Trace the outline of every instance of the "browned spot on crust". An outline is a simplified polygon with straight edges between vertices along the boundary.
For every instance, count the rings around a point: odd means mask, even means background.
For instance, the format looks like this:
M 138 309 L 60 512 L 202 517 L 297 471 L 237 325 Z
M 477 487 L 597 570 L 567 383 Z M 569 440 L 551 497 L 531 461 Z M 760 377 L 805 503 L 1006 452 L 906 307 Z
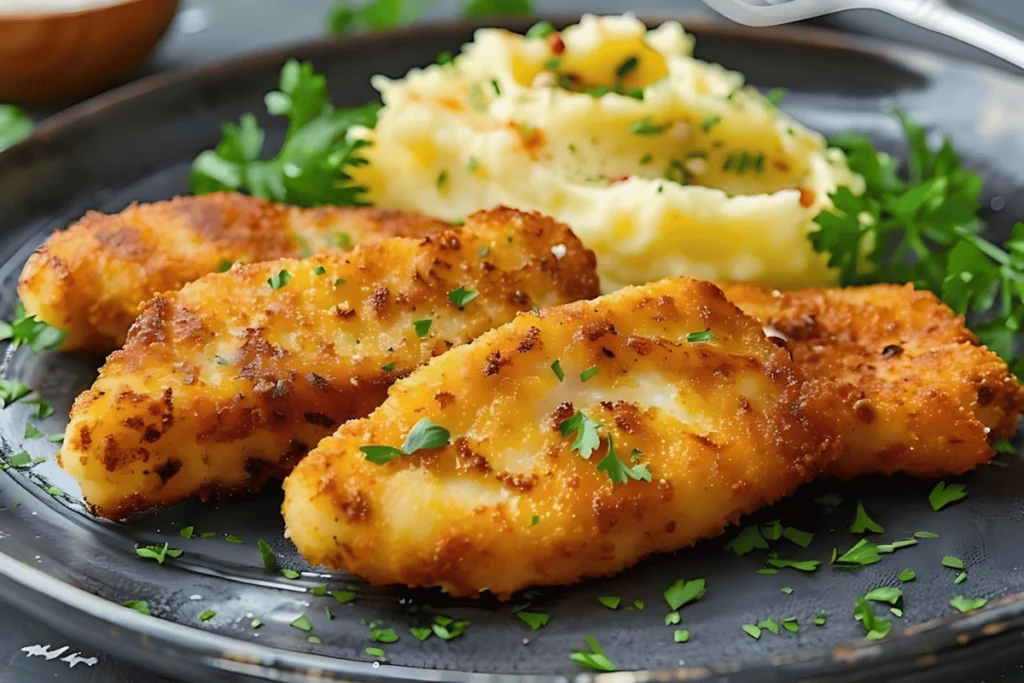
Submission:
M 635 352 L 639 356 L 647 356 L 653 349 L 654 343 L 650 338 L 631 335 L 627 337 L 626 342 L 627 346 Z
M 438 392 L 434 398 L 442 409 L 446 408 L 454 403 L 456 397 L 451 392 Z
M 988 406 L 993 402 L 997 395 L 997 391 L 991 387 L 983 385 L 984 386 L 979 387 L 977 394 L 978 398 L 978 404 L 982 406 Z
M 521 353 L 526 353 L 530 351 L 541 342 L 540 337 L 540 330 L 535 327 L 531 327 L 523 339 L 517 347 L 517 351 Z
M 868 400 L 859 400 L 853 405 L 855 414 L 859 420 L 867 424 L 871 424 L 875 420 L 876 412 Z
M 669 534 L 674 533 L 676 529 L 676 523 L 674 520 L 668 522 L 665 526 L 665 532 Z
M 180 471 L 182 465 L 181 461 L 173 458 L 170 458 L 164 464 L 154 469 L 154 471 L 160 478 L 163 483 L 165 483 Z
M 886 345 L 881 354 L 883 358 L 891 358 L 896 357 L 902 355 L 904 351 L 902 346 L 895 344 Z
M 606 492 L 600 492 L 594 495 L 592 503 L 592 510 L 600 533 L 608 533 L 621 521 L 639 522 L 644 517 L 644 502 L 641 496 L 631 497 L 613 495 Z
M 130 261 L 144 261 L 152 252 L 140 235 L 138 229 L 122 220 L 95 231 L 94 236 L 102 248 L 115 258 Z
M 483 372 L 484 376 L 491 376 L 498 373 L 501 367 L 508 364 L 510 360 L 501 356 L 501 351 L 495 351 L 486 356 Z
M 337 424 L 337 422 L 329 416 L 322 413 L 314 412 L 304 412 L 304 418 L 307 423 L 323 427 L 326 429 L 334 428 Z
M 490 467 L 487 461 L 470 447 L 468 441 L 465 437 L 458 437 L 455 442 L 457 459 L 457 468 L 462 471 L 484 474 L 490 471 Z
M 580 341 L 584 339 L 593 342 L 609 334 L 616 335 L 615 327 L 611 322 L 605 321 L 600 321 L 583 325 L 574 336 L 574 341 Z
M 390 297 L 390 293 L 387 287 L 380 286 L 374 289 L 367 301 L 369 307 L 380 315 L 387 304 Z
M 335 308 L 336 315 L 343 320 L 348 320 L 352 319 L 356 317 L 356 313 L 355 309 L 350 308 L 346 308 L 339 304 Z M 385 299 L 386 302 L 386 296 Z
M 144 433 L 143 437 L 143 441 L 149 443 L 153 443 L 159 440 L 162 435 L 161 431 L 151 426 L 147 426 Z
M 533 489 L 537 482 L 538 478 L 535 473 L 527 474 L 514 474 L 506 472 L 495 473 L 495 477 L 504 484 L 522 492 L 527 492 Z
M 563 402 L 556 407 L 551 416 L 552 425 L 555 430 L 558 430 L 561 422 L 573 416 L 575 412 L 572 402 Z

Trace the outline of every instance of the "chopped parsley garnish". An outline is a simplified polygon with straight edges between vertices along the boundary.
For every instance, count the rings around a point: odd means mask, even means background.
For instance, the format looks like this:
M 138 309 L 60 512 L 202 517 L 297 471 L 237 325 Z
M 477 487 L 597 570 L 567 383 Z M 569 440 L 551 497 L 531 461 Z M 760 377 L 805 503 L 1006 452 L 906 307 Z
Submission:
M 942 566 L 949 568 L 958 569 L 964 569 L 965 567 L 963 560 L 954 556 L 947 555 L 942 558 L 941 562 Z
M 37 406 L 36 416 L 40 419 L 44 419 L 50 416 L 55 412 L 53 407 L 41 397 L 25 400 L 25 404 Z
M 947 486 L 944 481 L 940 481 L 931 492 L 929 495 L 929 502 L 933 510 L 937 511 L 954 502 L 962 499 L 967 496 L 964 485 L 960 484 L 952 484 Z
M 439 172 L 435 182 L 438 191 L 444 189 L 448 184 L 449 177 L 449 173 L 446 169 Z
M 268 544 L 262 539 L 258 539 L 258 546 L 264 565 L 265 572 L 272 573 L 277 571 L 279 567 L 277 558 L 275 554 Z
M 863 566 L 879 562 L 881 553 L 878 545 L 869 542 L 865 539 L 861 539 L 847 552 L 835 558 L 834 563 Z
M 188 539 L 192 538 L 194 531 L 194 526 L 186 526 L 179 530 L 179 536 L 183 538 Z
M 307 637 L 307 641 L 312 644 L 322 644 L 322 640 L 318 637 L 312 635 Z
M 250 627 L 254 629 L 261 627 L 263 623 L 260 619 L 256 618 L 254 618 L 250 623 Z
M 645 601 L 641 600 L 635 600 L 632 607 L 638 610 L 643 610 L 645 607 Z
M 295 580 L 301 577 L 300 573 L 294 570 L 286 568 L 280 568 L 277 573 L 284 578 L 291 580 Z
M 15 303 L 13 311 L 14 315 L 10 323 L 0 321 L 0 341 L 10 339 L 12 344 L 15 349 L 26 343 L 35 354 L 45 350 L 59 348 L 67 337 L 66 333 L 43 322 L 38 320 L 33 316 L 26 315 L 24 305 L 19 301 Z
M 550 620 L 550 614 L 524 611 L 520 611 L 515 613 L 519 618 L 533 630 L 537 630 L 548 624 Z
M 772 567 L 779 568 L 792 568 L 804 572 L 815 572 L 819 567 L 821 561 L 815 560 L 792 560 L 769 557 L 768 562 Z
M 564 380 L 565 375 L 560 363 L 560 360 L 556 359 L 550 366 L 552 371 L 561 383 Z
M 381 659 L 385 659 L 385 653 L 383 649 L 375 647 L 366 647 L 364 651 L 369 656 Z
M 286 270 L 282 270 L 273 275 L 267 280 L 267 284 L 274 290 L 277 290 L 287 285 L 290 281 L 292 277 L 290 273 Z
M 781 101 L 788 91 L 785 87 L 777 87 L 771 89 L 765 94 L 765 98 L 770 106 L 777 108 Z
M 28 422 L 25 427 L 24 436 L 25 439 L 32 439 L 44 437 L 44 433 L 39 430 L 36 426 Z
M 717 124 L 721 122 L 722 118 L 720 115 L 710 115 L 702 121 L 701 126 L 702 130 L 706 133 L 710 133 L 710 132 Z
M 961 595 L 959 595 L 950 600 L 949 605 L 963 613 L 973 611 L 982 608 L 989 600 L 982 598 L 970 599 Z
M 469 173 L 474 173 L 478 166 L 478 161 L 475 156 L 470 156 L 467 162 L 466 168 Z
M 239 544 L 243 543 L 242 539 L 232 534 L 227 534 L 224 536 L 224 540 L 229 543 L 235 544 Z
M 873 612 L 869 602 L 864 598 L 856 598 L 854 609 L 854 618 L 861 622 L 865 630 L 867 638 L 871 640 L 881 640 L 888 634 L 891 629 L 892 625 L 890 621 L 876 617 Z
M 613 436 L 609 433 L 607 437 L 608 447 L 606 455 L 597 466 L 598 471 L 605 472 L 615 485 L 627 483 L 630 479 L 640 481 L 650 482 L 652 477 L 645 464 L 640 464 L 630 467 L 619 459 L 614 449 Z
M 664 597 L 671 610 L 675 611 L 687 604 L 702 598 L 706 591 L 706 581 L 702 578 L 698 578 L 690 581 L 678 580 L 664 592 Z
M 587 368 L 580 373 L 580 381 L 585 382 L 589 380 L 598 375 L 599 371 L 599 367 L 595 365 Z
M 873 533 L 883 533 L 885 529 L 873 521 L 867 514 L 861 502 L 858 500 L 856 516 L 850 530 L 854 533 L 863 533 L 867 531 Z
M 35 125 L 32 119 L 19 107 L 9 104 L 0 104 L 0 151 L 4 150 L 30 135 L 34 129 Z
M 966 571 L 963 571 L 958 574 L 954 580 L 954 584 L 957 585 L 961 584 L 962 582 L 966 580 L 968 575 Z
M 587 635 L 585 638 L 591 652 L 574 652 L 570 654 L 570 659 L 579 664 L 600 671 L 610 672 L 618 670 L 615 664 L 610 660 L 594 637 Z
M 815 618 L 813 623 L 817 626 L 824 626 L 826 622 L 828 616 L 826 610 L 821 610 L 816 618 Z
M 421 319 L 423 320 L 414 321 L 414 327 L 416 335 L 421 339 L 427 337 L 432 324 L 432 319 Z
M 448 641 L 460 636 L 466 631 L 471 624 L 468 620 L 454 620 L 448 617 L 439 615 L 434 617 L 434 622 L 431 626 L 433 633 L 443 640 Z
M 46 490 L 47 493 L 52 496 L 59 497 L 66 495 L 60 488 L 53 486 L 49 486 Z
M 663 124 L 655 124 L 650 117 L 635 121 L 629 126 L 628 131 L 632 135 L 649 136 L 661 134 L 666 130 L 667 125 Z
M 754 572 L 761 575 L 775 575 L 779 573 L 777 569 L 768 567 L 766 568 L 760 568 Z
M 761 531 L 766 539 L 770 541 L 776 541 L 783 537 L 784 529 L 779 520 L 773 520 L 773 521 L 761 527 Z
M 806 548 L 810 545 L 814 535 L 811 533 L 799 530 L 793 527 L 787 527 L 783 532 L 783 537 L 801 547 Z
M 216 364 L 226 366 L 230 364 L 230 360 L 225 357 L 220 355 L 216 355 L 215 360 Z
M 348 249 L 352 247 L 352 240 L 350 234 L 343 232 L 340 232 L 331 234 L 328 239 L 330 244 L 335 247 L 341 249 Z
M 136 600 L 129 600 L 122 603 L 123 606 L 127 607 L 147 616 L 152 616 L 147 602 Z
M 781 592 L 782 592 L 788 595 L 793 593 L 793 588 L 788 586 L 781 588 Z
M 477 254 L 479 258 L 483 258 L 487 256 L 488 255 L 490 251 L 490 247 L 485 245 L 485 246 L 480 249 Z
M 204 194 L 217 191 L 248 191 L 253 195 L 284 203 L 307 207 L 325 205 L 341 206 L 363 204 L 362 196 L 367 189 L 352 182 L 351 169 L 367 162 L 360 152 L 369 144 L 366 140 L 346 139 L 348 129 L 356 124 L 373 128 L 380 106 L 377 102 L 353 108 L 334 108 L 330 102 L 325 77 L 315 72 L 311 63 L 292 59 L 285 64 L 280 73 L 279 90 L 267 93 L 265 101 L 268 113 L 288 118 L 288 128 L 281 149 L 270 159 L 262 159 L 265 134 L 252 113 L 243 114 L 238 123 L 223 123 L 221 140 L 215 149 L 202 152 L 193 162 L 189 178 L 193 194 Z
M 534 526 L 538 524 L 541 518 L 537 515 L 533 515 L 531 519 L 531 526 Z
M 910 582 L 916 580 L 916 572 L 910 569 L 905 569 L 900 572 L 899 579 L 902 582 Z
M 448 293 L 448 298 L 450 302 L 460 309 L 479 296 L 479 292 L 475 291 L 467 290 L 461 285 L 459 288 Z
M 883 586 L 872 590 L 863 597 L 869 601 L 884 602 L 892 605 L 896 605 L 903 595 L 902 589 L 892 587 L 887 587 Z
M 394 370 L 396 366 L 396 362 L 393 361 L 380 367 L 385 372 L 390 372 Z
M 708 342 L 712 340 L 712 332 L 708 329 L 704 329 L 706 330 L 687 333 L 686 341 L 690 343 L 704 342 Z
M 29 387 L 23 383 L 17 380 L 0 380 L 0 408 L 4 407 L 19 400 L 30 393 Z
M 135 551 L 138 557 L 146 559 L 155 559 L 159 564 L 163 564 L 167 557 L 175 558 L 180 556 L 184 552 L 179 549 L 169 548 L 169 545 L 166 543 L 161 546 L 157 545 L 148 546 L 142 545 L 135 545 Z
M 842 497 L 834 493 L 829 493 L 814 499 L 814 502 L 829 508 L 838 507 L 842 502 Z
M 349 603 L 355 600 L 357 596 L 357 592 L 350 590 L 340 590 L 336 591 L 332 591 L 330 594 L 338 603 L 343 604 Z
M 46 437 L 46 440 L 52 443 L 63 443 L 65 436 L 62 432 L 57 434 L 50 435 Z
M 608 608 L 612 610 L 617 610 L 621 603 L 621 597 L 613 596 L 602 596 L 597 598 L 599 603 Z
M 217 534 L 214 532 L 204 532 L 200 534 L 200 538 L 203 539 L 208 539 L 216 537 Z
M 674 611 L 667 613 L 664 619 L 665 626 L 679 624 L 681 621 L 681 616 L 678 611 Z
M 225 259 L 220 261 L 217 268 L 217 272 L 226 272 L 231 269 L 235 262 Z
M 757 625 L 757 627 L 763 630 L 766 630 L 770 632 L 775 635 L 778 635 L 779 631 L 779 626 L 775 621 L 770 619 L 760 621 Z
M 393 628 L 375 628 L 371 627 L 369 636 L 372 641 L 384 644 L 389 644 L 399 641 L 399 636 Z
M 571 448 L 579 452 L 580 456 L 587 460 L 600 445 L 600 438 L 598 430 L 602 423 L 593 421 L 577 409 L 574 415 L 562 421 L 559 426 L 560 434 L 564 437 L 574 433 L 576 437 Z
M 290 626 L 303 631 L 308 632 L 312 629 L 312 626 L 308 619 L 305 615 L 301 615 L 290 623 Z
M 382 465 L 401 455 L 411 455 L 418 450 L 438 448 L 448 445 L 450 441 L 450 432 L 427 418 L 423 418 L 416 423 L 407 436 L 402 449 L 389 446 L 371 445 L 361 447 L 360 450 L 366 455 L 366 459 L 375 464 Z
M 543 39 L 548 37 L 556 32 L 556 30 L 552 23 L 548 21 L 541 21 L 531 27 L 525 34 L 527 38 L 538 39 Z
M 326 585 L 320 585 L 312 587 L 308 590 L 312 595 L 319 596 L 325 596 L 328 591 Z
M 314 268 L 314 274 L 318 276 L 322 276 L 322 275 L 326 274 L 327 270 L 321 265 L 319 265 Z
M 30 466 L 32 463 L 32 456 L 26 451 L 22 451 L 10 457 L 8 461 L 8 466 L 17 468 Z
M 198 619 L 202 622 L 206 622 L 216 616 L 216 612 L 212 610 L 206 610 L 199 614 Z
M 755 639 L 759 639 L 761 636 L 761 629 L 757 626 L 753 624 L 742 624 L 742 630 L 747 634 Z
M 681 630 L 675 630 L 673 636 L 674 642 L 679 643 L 685 643 L 689 641 L 690 635 L 688 630 L 683 629 Z
M 422 642 L 429 638 L 433 633 L 431 628 L 427 627 L 410 627 L 410 633 L 421 642 Z

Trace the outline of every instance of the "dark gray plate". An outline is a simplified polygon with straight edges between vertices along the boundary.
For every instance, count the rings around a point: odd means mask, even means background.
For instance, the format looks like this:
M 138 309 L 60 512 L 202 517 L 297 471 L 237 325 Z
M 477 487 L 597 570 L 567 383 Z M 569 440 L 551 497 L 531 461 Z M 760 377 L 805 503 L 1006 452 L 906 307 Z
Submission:
M 31 406 L 18 403 L 0 412 L 0 439 L 7 454 L 25 449 L 48 460 L 29 471 L 0 473 L 0 592 L 35 616 L 101 648 L 187 680 L 247 677 L 285 681 L 397 678 L 490 682 L 496 674 L 557 678 L 585 674 L 568 657 L 592 633 L 624 671 L 616 680 L 844 681 L 946 679 L 1013 655 L 1024 629 L 1024 547 L 1019 540 L 1024 507 L 1024 464 L 985 468 L 964 478 L 969 498 L 937 514 L 926 501 L 933 483 L 897 478 L 818 483 L 761 516 L 817 533 L 811 548 L 779 544 L 782 556 L 823 560 L 819 572 L 756 575 L 764 555 L 734 556 L 719 538 L 687 551 L 651 559 L 615 578 L 531 594 L 532 609 L 552 614 L 550 625 L 532 633 L 505 604 L 449 600 L 439 592 L 367 587 L 357 579 L 308 568 L 283 538 L 277 491 L 221 508 L 190 503 L 118 524 L 97 521 L 81 510 L 76 486 L 53 463 L 56 445 L 21 437 L 30 418 L 48 434 L 63 430 L 70 402 L 93 381 L 96 359 L 17 351 L 5 375 L 24 380 L 55 405 L 55 416 L 34 421 Z M 152 201 L 187 192 L 187 167 L 197 152 L 216 143 L 220 123 L 247 111 L 263 111 L 262 94 L 275 86 L 279 67 L 288 55 L 311 59 L 327 74 L 337 103 L 354 105 L 372 97 L 368 77 L 377 72 L 397 76 L 470 39 L 469 26 L 445 26 L 335 42 L 320 42 L 200 70 L 152 78 L 95 99 L 49 121 L 34 137 L 0 156 L 0 311 L 10 312 L 18 273 L 28 254 L 52 231 L 92 208 L 116 213 L 132 200 Z M 886 112 L 896 105 L 955 137 L 969 164 L 987 176 L 986 213 L 996 234 L 1024 215 L 1024 82 L 999 71 L 830 33 L 792 30 L 764 32 L 694 25 L 700 56 L 746 72 L 756 86 L 789 88 L 783 108 L 826 134 L 859 129 L 898 153 L 898 131 Z M 838 571 L 827 566 L 832 546 L 845 550 L 857 540 L 847 529 L 859 498 L 892 540 L 924 529 L 942 534 L 857 571 Z M 869 644 L 852 616 L 853 600 L 875 586 L 894 585 L 902 568 L 916 569 L 918 580 L 905 586 L 905 614 L 886 641 Z M 674 644 L 662 592 L 677 578 L 707 578 L 708 596 L 682 611 L 691 642 Z M 418 642 L 407 629 L 428 623 L 435 613 L 473 621 L 467 633 L 457 640 Z M 372 645 L 364 621 L 377 620 L 401 633 L 400 642 L 385 646 L 389 664 L 373 665 L 363 649 Z M 256 542 L 260 537 L 271 543 L 285 566 L 304 571 L 295 582 L 264 574 Z M 797 616 L 802 631 L 753 639 L 742 632 L 741 624 Z M 135 541 L 166 542 L 186 552 L 163 566 L 134 556 Z M 358 585 L 360 599 L 345 606 L 304 591 L 321 583 Z M 992 599 L 987 609 L 962 618 L 947 603 L 958 594 Z M 939 560 L 948 553 L 965 559 L 970 578 L 958 587 Z M 609 611 L 596 598 L 611 595 L 645 603 L 645 609 Z M 323 644 L 313 645 L 289 622 L 305 613 Z M 219 534 L 215 539 L 181 539 L 177 530 L 186 525 Z M 129 599 L 147 600 L 155 617 L 145 617 L 118 604 Z M 841 493 L 843 504 L 829 511 L 813 500 L 827 491 Z M 823 609 L 830 613 L 826 627 L 814 627 L 811 621 Z M 283 128 L 262 118 L 277 143 Z M 68 494 L 53 498 L 44 489 L 53 484 Z M 206 609 L 218 614 L 203 624 L 197 616 Z M 238 535 L 242 545 L 225 543 L 224 534 Z M 256 631 L 249 626 L 254 616 L 266 624 Z

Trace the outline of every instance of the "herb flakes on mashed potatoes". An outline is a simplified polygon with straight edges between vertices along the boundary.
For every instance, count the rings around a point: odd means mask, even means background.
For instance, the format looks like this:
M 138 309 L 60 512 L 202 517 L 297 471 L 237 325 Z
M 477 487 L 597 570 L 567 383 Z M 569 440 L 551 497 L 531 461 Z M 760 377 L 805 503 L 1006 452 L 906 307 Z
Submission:
M 836 277 L 806 237 L 816 226 L 812 219 L 829 204 L 828 194 L 843 184 L 860 194 L 864 181 L 849 170 L 841 151 L 827 148 L 823 137 L 787 117 L 753 88 L 744 87 L 742 74 L 692 58 L 693 40 L 678 23 L 668 22 L 650 31 L 634 16 L 587 16 L 559 33 L 541 23 L 524 36 L 497 29 L 478 30 L 473 41 L 451 62 L 413 70 L 397 81 L 378 75 L 372 82 L 385 101 L 375 129 L 356 128 L 351 134 L 371 140 L 368 165 L 353 172 L 356 181 L 370 188 L 369 200 L 382 207 L 419 211 L 453 221 L 498 204 L 541 211 L 569 224 L 596 254 L 604 290 L 684 274 L 717 281 L 744 281 L 785 288 L 832 284 Z

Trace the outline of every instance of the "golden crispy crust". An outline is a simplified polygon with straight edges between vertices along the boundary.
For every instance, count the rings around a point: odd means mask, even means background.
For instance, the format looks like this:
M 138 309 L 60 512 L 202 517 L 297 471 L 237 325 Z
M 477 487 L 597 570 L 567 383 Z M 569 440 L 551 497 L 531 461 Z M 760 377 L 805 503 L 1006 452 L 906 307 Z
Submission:
M 1020 385 L 999 357 L 980 344 L 961 319 L 929 292 L 917 291 L 910 285 L 876 285 L 857 288 L 770 292 L 746 285 L 725 285 L 722 290 L 738 307 L 789 338 L 786 346 L 807 376 L 816 379 L 821 391 L 836 394 L 834 411 L 840 419 L 845 447 L 828 472 L 843 477 L 902 471 L 927 478 L 962 473 L 988 461 L 993 456 L 991 441 L 1013 435 L 1024 403 Z
M 349 422 L 320 444 L 285 481 L 284 515 L 288 534 L 309 562 L 354 572 L 375 583 L 441 587 L 454 595 L 471 596 L 488 589 L 503 599 L 525 586 L 566 584 L 587 577 L 613 574 L 651 553 L 676 549 L 715 535 L 744 514 L 787 495 L 818 472 L 832 454 L 834 429 L 818 406 L 807 406 L 801 375 L 786 353 L 766 339 L 758 323 L 737 311 L 712 284 L 684 278 L 621 290 L 601 298 L 527 314 L 432 361 L 392 387 L 387 400 L 366 419 Z M 597 466 L 607 454 L 607 439 L 587 461 L 570 448 L 574 438 L 561 436 L 558 425 L 576 410 L 604 423 L 614 439 L 615 452 L 628 464 L 636 448 L 653 479 L 616 485 Z M 421 418 L 428 418 L 451 431 L 451 445 L 397 458 L 383 465 L 372 464 L 359 450 L 364 445 L 400 445 Z M 688 343 L 686 334 L 709 328 L 714 336 L 710 343 Z M 566 377 L 561 383 L 550 367 L 558 359 Z M 599 374 L 584 382 L 579 373 L 593 365 Z
M 464 228 L 421 239 L 399 238 L 362 246 L 349 253 L 259 263 L 208 276 L 146 303 L 123 348 L 109 357 L 95 385 L 76 400 L 59 461 L 80 483 L 86 500 L 100 517 L 119 518 L 148 507 L 171 504 L 188 497 L 254 490 L 269 479 L 282 477 L 318 440 L 349 419 L 364 416 L 383 401 L 391 383 L 431 357 L 512 319 L 517 312 L 598 295 L 595 259 L 566 226 L 539 215 L 501 209 L 472 215 Z M 460 310 L 449 300 L 448 293 L 462 287 L 480 294 Z M 267 281 L 285 270 L 291 279 L 275 291 Z M 421 339 L 413 322 L 432 319 L 429 331 Z
M 215 272 L 227 262 L 253 263 L 278 258 L 296 258 L 396 236 L 421 237 L 451 227 L 440 221 L 416 214 L 367 208 L 336 208 L 300 209 L 238 194 L 218 193 L 196 197 L 182 197 L 150 204 L 134 204 L 115 216 L 91 212 L 66 230 L 55 232 L 29 259 L 21 275 L 18 291 L 28 313 L 68 333 L 63 349 L 105 353 L 119 346 L 139 312 L 139 305 L 160 292 L 174 290 L 206 274 Z M 347 234 L 348 240 L 336 238 L 337 234 Z

